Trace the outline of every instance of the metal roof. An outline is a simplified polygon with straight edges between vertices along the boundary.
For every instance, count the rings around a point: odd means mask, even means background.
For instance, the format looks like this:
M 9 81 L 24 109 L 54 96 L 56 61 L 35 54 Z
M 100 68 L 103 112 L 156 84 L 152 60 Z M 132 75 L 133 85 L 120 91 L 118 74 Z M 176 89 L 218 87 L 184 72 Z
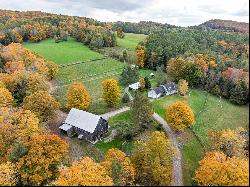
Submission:
M 67 131 L 71 128 L 73 127 L 69 125 L 64 123 L 65 124 L 62 124 L 59 128 L 65 131 Z
M 140 83 L 138 82 L 132 84 L 131 85 L 130 83 L 129 88 L 136 90 L 140 88 Z
M 100 116 L 84 111 L 73 108 L 72 108 L 69 113 L 64 123 L 65 123 L 72 126 L 77 127 L 88 132 L 92 133 L 94 132 L 97 125 L 100 119 Z

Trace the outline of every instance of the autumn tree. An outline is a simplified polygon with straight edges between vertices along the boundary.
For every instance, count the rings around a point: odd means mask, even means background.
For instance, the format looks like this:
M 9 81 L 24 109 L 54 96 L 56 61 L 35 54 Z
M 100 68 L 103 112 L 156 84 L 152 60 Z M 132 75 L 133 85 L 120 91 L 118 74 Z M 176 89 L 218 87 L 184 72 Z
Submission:
M 8 89 L 4 88 L 1 88 L 0 86 L 0 107 L 5 107 L 10 106 L 12 105 L 14 100 L 11 93 Z
M 17 172 L 15 166 L 11 162 L 8 162 L 0 164 L 0 186 L 15 186 L 17 183 Z
M 111 148 L 113 149 L 109 149 L 105 156 L 105 158 L 104 162 L 101 163 L 107 171 L 109 176 L 112 178 L 115 186 L 124 186 L 133 185 L 133 184 L 135 177 L 135 170 L 130 160 L 126 155 L 125 153 L 115 148 Z
M 226 155 L 220 152 L 214 151 L 212 152 L 208 152 L 203 159 L 199 162 L 200 166 L 198 168 L 195 172 L 195 176 L 194 179 L 199 185 L 204 186 L 249 186 L 249 162 L 247 159 L 243 159 L 236 157 L 226 157 Z
M 53 179 L 57 176 L 58 172 L 58 167 L 67 155 L 68 151 L 68 147 L 67 143 L 56 135 L 51 134 L 42 135 L 34 136 L 26 143 L 28 150 L 27 154 L 18 160 L 17 165 L 18 171 L 20 175 L 21 180 L 24 185 L 42 185 L 46 182 Z
M 119 103 L 120 97 L 121 96 L 120 89 L 118 85 L 116 80 L 112 79 L 109 79 L 102 81 L 102 86 L 103 90 L 102 95 L 103 98 L 107 104 L 107 105 L 112 107 L 113 106 L 117 105 Z
M 167 121 L 174 129 L 178 131 L 182 131 L 186 128 L 192 126 L 194 123 L 194 114 L 193 112 L 187 103 L 185 102 L 178 101 L 170 105 L 166 108 L 166 117 Z
M 24 61 L 8 61 L 10 62 L 6 62 L 4 66 L 4 68 L 5 72 L 10 73 L 14 73 L 16 71 L 23 71 L 25 70 L 25 66 L 23 62 Z
M 139 125 L 140 128 L 147 128 L 150 124 L 152 122 L 153 110 L 152 105 L 148 98 L 140 93 L 138 92 L 137 92 L 131 104 L 131 110 L 133 121 L 133 122 L 135 125 Z
M 245 156 L 245 152 L 244 148 L 246 143 L 246 139 L 241 135 L 242 129 L 239 128 L 235 130 L 229 129 L 225 129 L 218 131 L 210 131 L 209 134 L 209 141 L 211 145 L 212 150 L 215 150 L 223 152 L 225 155 L 229 157 L 236 156 L 240 157 L 241 156 Z
M 122 38 L 126 37 L 125 36 L 125 35 L 121 27 L 117 28 L 117 37 Z
M 169 61 L 167 67 L 167 73 L 173 80 L 178 82 L 179 80 L 184 78 L 185 70 L 186 66 L 188 62 L 184 59 L 181 57 L 177 57 L 179 58 L 173 58 L 170 60 Z
M 140 89 L 142 92 L 145 88 L 145 82 L 144 78 L 141 78 L 139 81 L 140 87 Z
M 173 166 L 172 164 L 174 156 L 174 149 L 169 140 L 165 136 L 164 132 L 155 131 L 150 134 L 146 141 L 138 141 L 135 146 L 132 156 L 131 160 L 135 167 L 136 173 L 136 182 L 142 185 L 150 185 L 154 186 L 161 185 L 168 185 L 171 183 Z
M 57 109 L 59 109 L 60 105 L 53 97 L 48 94 L 49 93 L 44 91 L 40 91 L 24 98 L 23 104 L 23 108 L 27 110 L 29 110 L 33 112 L 38 116 L 41 121 L 46 121 L 49 117 L 50 116 L 54 114 Z
M 49 61 L 47 61 L 48 72 L 47 75 L 50 80 L 51 80 L 55 77 L 58 72 L 59 68 L 58 65 L 53 62 Z
M 113 185 L 113 182 L 111 177 L 109 177 L 105 168 L 98 163 L 94 162 L 92 159 L 88 157 L 84 157 L 79 161 L 74 161 L 71 167 L 63 167 L 60 171 L 59 177 L 53 182 L 53 185 L 60 186 L 109 186 Z
M 185 96 L 188 91 L 188 82 L 186 80 L 182 79 L 180 79 L 178 83 L 178 93 L 183 96 Z
M 86 110 L 89 106 L 90 102 L 90 96 L 88 92 L 84 86 L 81 82 L 75 82 L 70 85 L 66 94 L 67 102 L 67 107 L 70 108 L 77 108 L 82 110 Z
M 145 47 L 142 45 L 137 45 L 136 48 L 137 61 L 137 65 L 142 68 L 143 66 L 144 68 L 144 63 L 145 51 Z
M 32 73 L 28 75 L 26 86 L 26 95 L 29 95 L 39 91 L 46 91 L 48 92 L 50 88 L 50 84 L 46 81 L 44 76 L 40 74 L 36 73 Z

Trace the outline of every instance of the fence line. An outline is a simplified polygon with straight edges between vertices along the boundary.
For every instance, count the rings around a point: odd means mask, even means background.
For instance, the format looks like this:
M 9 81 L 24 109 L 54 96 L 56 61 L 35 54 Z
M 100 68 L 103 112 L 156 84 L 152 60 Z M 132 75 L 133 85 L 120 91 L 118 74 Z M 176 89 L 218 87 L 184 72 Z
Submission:
M 75 65 L 84 63 L 97 61 L 106 59 L 106 57 L 104 57 L 102 58 L 90 60 L 80 61 L 66 64 L 61 64 L 60 63 L 59 68 L 62 68 Z

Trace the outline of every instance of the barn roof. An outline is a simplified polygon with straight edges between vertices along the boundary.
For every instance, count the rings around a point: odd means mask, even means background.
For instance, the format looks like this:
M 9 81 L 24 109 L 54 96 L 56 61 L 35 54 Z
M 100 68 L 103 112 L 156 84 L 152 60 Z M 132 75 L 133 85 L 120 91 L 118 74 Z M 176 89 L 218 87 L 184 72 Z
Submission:
M 72 108 L 69 113 L 64 123 L 65 123 L 72 126 L 77 127 L 88 132 L 93 133 L 95 130 L 96 126 L 97 126 L 100 119 L 100 116 L 84 111 L 73 108 Z

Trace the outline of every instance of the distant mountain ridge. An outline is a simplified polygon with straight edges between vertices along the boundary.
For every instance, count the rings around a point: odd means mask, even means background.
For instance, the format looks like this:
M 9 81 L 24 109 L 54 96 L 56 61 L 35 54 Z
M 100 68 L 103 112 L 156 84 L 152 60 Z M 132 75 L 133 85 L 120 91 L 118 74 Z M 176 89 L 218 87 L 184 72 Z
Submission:
M 199 25 L 198 27 L 204 27 L 214 29 L 225 31 L 237 32 L 248 33 L 249 33 L 249 23 L 241 22 L 234 21 L 230 20 L 213 19 L 208 21 L 207 21 Z

